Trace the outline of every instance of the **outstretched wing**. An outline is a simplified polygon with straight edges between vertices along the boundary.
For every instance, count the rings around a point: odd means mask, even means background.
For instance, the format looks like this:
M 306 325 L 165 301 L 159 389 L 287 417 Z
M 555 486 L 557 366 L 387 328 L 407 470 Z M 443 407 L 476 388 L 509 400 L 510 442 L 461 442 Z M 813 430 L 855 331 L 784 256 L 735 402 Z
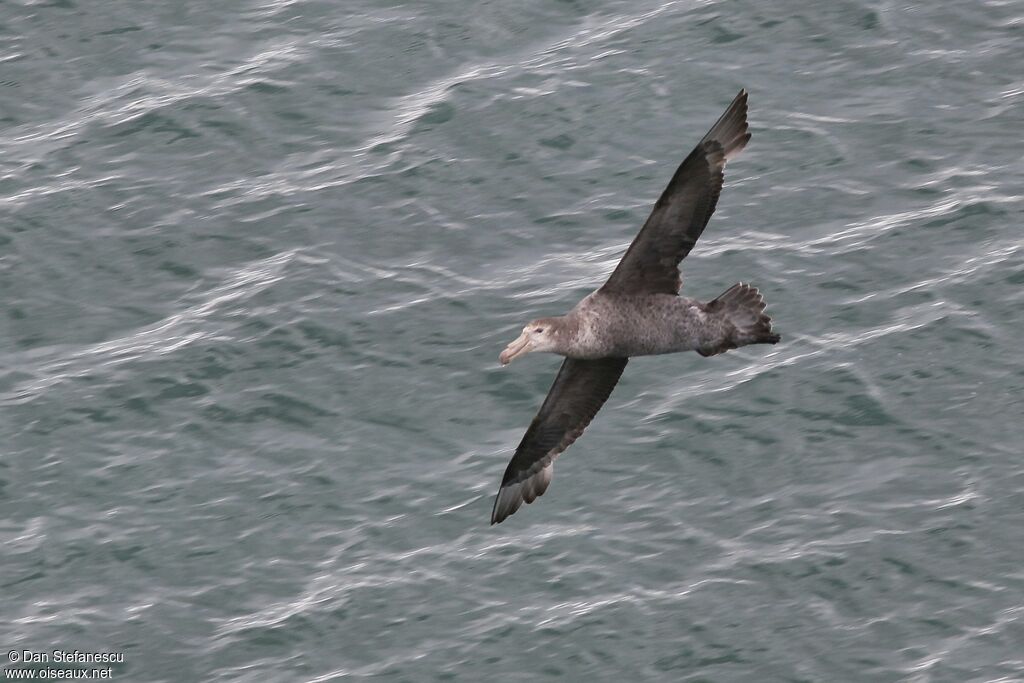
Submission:
M 566 358 L 543 404 L 525 434 L 506 470 L 492 511 L 491 524 L 499 523 L 512 514 L 525 502 L 530 504 L 545 491 L 552 478 L 554 459 L 578 438 L 605 402 L 619 379 L 627 363 L 628 358 L 607 358 L 595 360 L 581 360 Z
M 723 184 L 723 170 L 727 159 L 741 151 L 750 139 L 747 122 L 747 93 L 742 89 L 725 112 L 679 167 L 639 233 L 602 289 L 607 292 L 678 294 L 680 283 L 678 264 L 693 248 L 714 211 Z

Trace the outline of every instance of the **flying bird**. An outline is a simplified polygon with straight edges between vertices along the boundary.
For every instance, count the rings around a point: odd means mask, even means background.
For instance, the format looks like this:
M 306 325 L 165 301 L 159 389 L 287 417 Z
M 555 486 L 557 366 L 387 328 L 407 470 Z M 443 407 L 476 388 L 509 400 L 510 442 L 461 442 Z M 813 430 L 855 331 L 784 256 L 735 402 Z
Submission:
M 507 467 L 493 507 L 491 525 L 500 522 L 544 493 L 552 479 L 554 459 L 580 436 L 610 395 L 630 357 L 694 350 L 706 357 L 751 344 L 774 344 L 780 341 L 764 311 L 766 305 L 759 291 L 748 284 L 736 283 L 715 299 L 706 303 L 679 295 L 681 279 L 677 264 L 691 251 L 711 217 L 721 192 L 725 163 L 744 149 L 750 138 L 747 121 L 747 92 L 742 89 L 719 119 L 679 166 L 648 218 L 607 281 L 563 316 L 531 320 L 499 356 L 502 366 L 529 352 L 552 352 L 566 357 L 556 378 Z

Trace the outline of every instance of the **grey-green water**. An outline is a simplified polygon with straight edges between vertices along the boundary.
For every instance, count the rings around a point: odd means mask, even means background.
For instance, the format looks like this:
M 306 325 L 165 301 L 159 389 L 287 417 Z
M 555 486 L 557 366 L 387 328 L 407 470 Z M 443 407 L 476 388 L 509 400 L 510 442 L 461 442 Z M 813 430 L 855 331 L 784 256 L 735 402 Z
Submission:
M 0 647 L 123 652 L 112 678 L 125 681 L 331 681 L 377 674 L 387 680 L 1024 681 L 1024 356 L 1024 161 L 1024 2 L 541 2 L 255 0 L 198 2 L 0 2 L 0 538 Z M 548 494 L 498 527 L 487 526 L 491 503 L 510 453 L 546 392 L 559 360 L 538 354 L 501 369 L 496 356 L 528 317 L 562 312 L 607 276 L 679 161 L 741 87 L 750 90 L 752 143 L 730 167 L 717 214 L 685 267 L 686 293 L 708 299 L 741 278 L 763 288 L 784 343 L 705 359 L 693 354 L 637 359 L 590 430 L 560 459 Z

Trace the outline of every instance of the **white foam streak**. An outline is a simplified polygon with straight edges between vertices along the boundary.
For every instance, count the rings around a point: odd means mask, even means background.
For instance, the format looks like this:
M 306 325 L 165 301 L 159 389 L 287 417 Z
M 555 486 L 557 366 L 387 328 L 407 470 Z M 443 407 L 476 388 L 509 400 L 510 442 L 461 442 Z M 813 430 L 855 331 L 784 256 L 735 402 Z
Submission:
M 567 51 L 595 45 L 629 31 L 673 10 L 680 2 L 667 2 L 647 12 L 604 17 L 599 20 L 587 18 L 584 26 L 567 35 L 534 48 L 526 55 L 511 54 L 498 61 L 468 65 L 445 76 L 432 80 L 416 91 L 393 99 L 384 108 L 391 113 L 389 122 L 375 132 L 370 132 L 360 144 L 347 150 L 335 151 L 320 164 L 311 167 L 307 158 L 303 169 L 290 169 L 263 176 L 255 186 L 253 179 L 247 177 L 228 182 L 208 191 L 208 195 L 243 191 L 244 195 L 273 193 L 287 195 L 301 192 L 320 191 L 349 184 L 355 180 L 381 173 L 400 156 L 400 152 L 379 154 L 380 148 L 406 139 L 419 121 L 435 107 L 446 100 L 451 89 L 461 84 L 507 76 L 520 72 L 532 72 L 555 66 L 564 74 L 580 67 L 562 54 Z M 683 3 L 692 7 L 707 3 L 698 0 Z M 600 52 L 589 60 L 608 56 Z
M 205 293 L 199 302 L 154 324 L 118 338 L 62 353 L 40 364 L 38 360 L 23 366 L 36 377 L 15 387 L 6 398 L 4 402 L 19 403 L 31 400 L 47 389 L 71 379 L 88 375 L 100 367 L 110 367 L 150 357 L 169 354 L 203 339 L 225 340 L 230 338 L 226 331 L 208 328 L 204 323 L 211 314 L 230 303 L 250 298 L 283 278 L 285 268 L 295 255 L 296 251 L 286 251 L 265 259 L 251 263 L 232 272 L 224 282 Z
M 15 128 L 6 136 L 0 138 L 0 146 L 7 150 L 20 150 L 28 154 L 18 158 L 23 163 L 38 162 L 53 149 L 67 144 L 67 139 L 77 136 L 93 124 L 116 125 L 125 123 L 172 104 L 194 97 L 222 97 L 238 91 L 263 78 L 268 74 L 304 58 L 298 39 L 280 40 L 253 54 L 234 67 L 216 73 L 199 75 L 188 74 L 176 79 L 156 78 L 150 74 L 135 73 L 99 90 L 96 94 L 87 97 L 67 116 L 41 124 Z

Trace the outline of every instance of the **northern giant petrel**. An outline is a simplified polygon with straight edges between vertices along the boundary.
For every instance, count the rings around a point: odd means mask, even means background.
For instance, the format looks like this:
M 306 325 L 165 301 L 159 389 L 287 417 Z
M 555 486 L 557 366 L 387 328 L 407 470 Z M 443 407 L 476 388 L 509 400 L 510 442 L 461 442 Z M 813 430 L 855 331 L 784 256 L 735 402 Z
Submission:
M 693 350 L 706 357 L 750 344 L 779 342 L 764 311 L 766 305 L 757 288 L 738 282 L 707 304 L 679 295 L 681 280 L 677 265 L 690 252 L 710 219 L 722 188 L 725 162 L 743 150 L 750 138 L 747 122 L 747 93 L 742 89 L 721 117 L 680 165 L 646 222 L 605 284 L 579 302 L 567 315 L 532 320 L 499 357 L 503 365 L 526 353 L 546 350 L 566 357 L 545 401 L 526 432 L 506 470 L 492 511 L 491 524 L 502 522 L 525 502 L 530 503 L 545 492 L 553 476 L 553 460 L 579 437 L 607 399 L 631 356 L 661 354 Z

